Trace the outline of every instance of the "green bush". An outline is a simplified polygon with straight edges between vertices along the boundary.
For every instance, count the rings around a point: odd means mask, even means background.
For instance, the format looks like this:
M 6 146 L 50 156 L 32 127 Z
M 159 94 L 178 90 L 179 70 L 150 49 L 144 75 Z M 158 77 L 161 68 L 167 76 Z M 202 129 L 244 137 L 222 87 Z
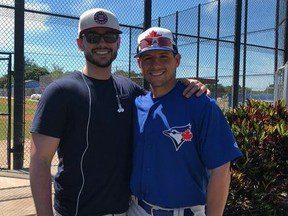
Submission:
M 288 215 L 288 120 L 288 113 L 283 101 L 280 101 L 274 105 L 267 102 L 250 100 L 246 106 L 240 106 L 235 109 L 226 111 L 225 114 L 235 136 L 239 147 L 245 156 L 232 166 L 232 174 L 231 187 L 224 215 Z

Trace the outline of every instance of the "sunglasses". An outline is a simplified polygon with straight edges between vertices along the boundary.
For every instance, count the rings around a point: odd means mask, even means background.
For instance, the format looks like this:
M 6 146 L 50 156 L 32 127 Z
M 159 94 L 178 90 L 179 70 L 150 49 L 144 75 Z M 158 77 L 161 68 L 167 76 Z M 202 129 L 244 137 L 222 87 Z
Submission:
M 81 36 L 84 37 L 85 37 L 85 38 L 88 43 L 95 44 L 99 43 L 101 40 L 102 37 L 104 41 L 108 43 L 115 43 L 119 37 L 119 34 L 113 33 L 99 34 L 92 32 L 87 32 L 89 33 L 85 33 Z
M 139 45 L 140 50 L 150 47 L 156 46 L 161 47 L 166 47 L 173 48 L 172 42 L 169 38 L 165 37 L 159 37 L 155 38 L 151 37 L 153 38 L 146 38 L 142 40 L 141 41 Z

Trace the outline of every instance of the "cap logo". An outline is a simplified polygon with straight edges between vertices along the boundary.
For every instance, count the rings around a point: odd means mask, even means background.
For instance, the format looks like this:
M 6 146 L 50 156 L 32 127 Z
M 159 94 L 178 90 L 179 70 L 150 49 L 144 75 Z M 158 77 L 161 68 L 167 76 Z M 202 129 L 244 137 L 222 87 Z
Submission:
M 158 44 L 158 40 L 154 39 L 153 40 L 152 42 L 153 46 L 160 46 Z
M 95 13 L 94 18 L 95 22 L 99 24 L 103 24 L 107 23 L 108 19 L 107 15 L 102 11 L 98 11 L 100 12 Z
M 149 33 L 150 34 L 146 36 L 146 38 L 150 37 L 154 38 L 152 37 L 159 37 L 163 35 L 157 33 L 156 31 L 153 31 Z

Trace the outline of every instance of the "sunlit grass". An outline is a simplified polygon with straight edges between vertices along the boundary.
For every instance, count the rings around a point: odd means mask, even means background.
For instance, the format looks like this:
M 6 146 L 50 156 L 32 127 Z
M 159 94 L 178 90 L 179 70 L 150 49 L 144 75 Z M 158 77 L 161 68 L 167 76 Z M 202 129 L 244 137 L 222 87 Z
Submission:
M 35 111 L 37 106 L 38 101 L 26 99 L 25 102 L 24 119 L 25 128 L 24 126 L 25 134 L 25 138 L 29 137 L 30 135 L 30 129 Z M 6 115 L 1 115 L 0 118 L 0 140 L 6 140 L 7 138 L 8 124 L 8 116 Z M 1 96 L 0 101 L 0 113 L 4 114 L 8 113 L 8 102 L 7 98 Z M 14 104 L 13 106 L 14 101 L 12 98 L 11 107 L 11 123 L 12 121 L 11 129 L 11 133 L 12 131 L 11 137 L 13 137 L 13 120 Z

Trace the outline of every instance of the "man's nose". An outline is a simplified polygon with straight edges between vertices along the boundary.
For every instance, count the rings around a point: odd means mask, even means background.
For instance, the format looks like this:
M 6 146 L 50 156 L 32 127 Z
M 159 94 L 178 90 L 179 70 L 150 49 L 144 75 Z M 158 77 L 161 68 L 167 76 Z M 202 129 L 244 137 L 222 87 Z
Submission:
M 97 43 L 106 43 L 103 36 L 101 36 L 99 42 Z
M 162 63 L 159 58 L 155 57 L 153 57 L 152 60 L 152 65 L 155 67 L 163 65 L 162 64 Z

